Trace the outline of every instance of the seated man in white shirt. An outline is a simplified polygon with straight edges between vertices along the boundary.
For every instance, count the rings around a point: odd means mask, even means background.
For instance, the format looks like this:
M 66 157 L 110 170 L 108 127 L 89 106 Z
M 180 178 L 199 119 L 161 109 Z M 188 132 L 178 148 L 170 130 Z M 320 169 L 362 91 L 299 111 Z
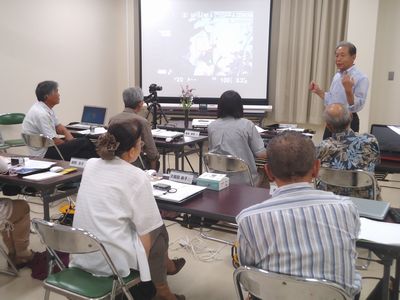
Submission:
M 239 248 L 239 257 L 241 265 L 252 266 L 273 272 L 295 276 L 328 280 L 336 283 L 343 287 L 350 296 L 354 297 L 361 290 L 361 276 L 355 271 L 356 247 L 356 241 L 360 227 L 359 215 L 355 206 L 348 198 L 336 195 L 330 192 L 315 190 L 310 182 L 318 173 L 320 164 L 316 157 L 315 147 L 311 139 L 295 132 L 287 132 L 274 137 L 268 145 L 267 153 L 268 161 L 265 168 L 269 179 L 277 184 L 278 188 L 272 193 L 272 198 L 244 210 L 237 216 Z
M 70 160 L 71 157 L 78 157 L 85 158 L 98 157 L 95 151 L 94 145 L 86 138 L 75 139 L 67 128 L 59 122 L 53 110 L 54 106 L 60 103 L 60 95 L 58 89 L 58 83 L 54 81 L 45 81 L 38 84 L 36 91 L 37 101 L 29 110 L 24 119 L 22 126 L 22 132 L 28 134 L 42 134 L 53 139 L 54 143 L 58 146 L 65 160 Z M 60 159 L 60 158 L 54 147 L 48 148 L 37 148 L 29 147 L 30 153 L 32 156 L 45 157 L 55 159 Z M 64 139 L 59 138 L 59 135 L 63 135 Z

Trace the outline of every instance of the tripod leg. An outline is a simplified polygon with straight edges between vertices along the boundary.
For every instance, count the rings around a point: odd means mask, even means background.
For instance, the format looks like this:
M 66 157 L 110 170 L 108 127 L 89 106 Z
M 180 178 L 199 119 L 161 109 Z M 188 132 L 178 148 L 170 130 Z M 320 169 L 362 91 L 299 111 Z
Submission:
M 162 118 L 164 118 L 165 122 L 168 123 L 168 120 L 160 104 L 158 102 L 157 105 L 160 116 L 160 125 L 162 121 Z

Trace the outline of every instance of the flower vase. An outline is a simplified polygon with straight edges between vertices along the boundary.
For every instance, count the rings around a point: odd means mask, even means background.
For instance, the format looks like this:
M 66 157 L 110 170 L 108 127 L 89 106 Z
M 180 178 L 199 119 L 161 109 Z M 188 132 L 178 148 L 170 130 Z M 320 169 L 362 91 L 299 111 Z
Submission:
M 184 127 L 186 130 L 189 126 L 189 111 L 190 110 L 186 109 L 184 111 Z

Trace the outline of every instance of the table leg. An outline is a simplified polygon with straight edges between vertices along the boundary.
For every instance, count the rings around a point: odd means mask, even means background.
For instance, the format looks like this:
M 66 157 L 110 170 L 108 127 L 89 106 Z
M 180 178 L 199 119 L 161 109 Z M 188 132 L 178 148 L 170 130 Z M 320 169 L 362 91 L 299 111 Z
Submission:
M 390 274 L 390 270 L 393 260 L 393 258 L 389 257 L 383 257 L 382 260 L 384 267 L 383 279 L 382 294 L 382 300 L 389 300 L 389 292 Z
M 41 195 L 43 203 L 44 215 L 44 220 L 49 221 L 50 221 L 50 218 L 49 205 L 51 201 L 50 195 L 46 193 L 42 193 Z
M 179 152 L 174 152 L 175 160 L 175 169 L 178 170 L 179 170 Z
M 396 260 L 395 276 L 395 280 L 393 288 L 394 294 L 394 299 L 392 300 L 397 300 L 399 299 L 400 277 L 400 257 L 397 257 Z
M 181 156 L 182 154 L 181 159 L 181 170 L 184 171 L 184 164 L 185 154 L 184 152 L 185 150 L 183 145 L 181 152 Z
M 232 246 L 234 245 L 234 241 L 230 241 L 213 237 L 210 236 L 204 232 L 204 224 L 205 218 L 203 217 L 201 218 L 200 229 L 200 236 L 205 239 L 221 243 L 226 244 Z
M 67 197 L 77 193 L 79 188 L 75 187 L 63 192 L 59 192 L 55 193 L 55 191 L 51 189 L 49 190 L 41 191 L 40 194 L 41 198 L 43 202 L 44 217 L 43 217 L 45 221 L 50 221 L 50 214 L 49 207 L 51 202 L 66 198 Z
M 203 142 L 199 142 L 199 168 L 199 172 L 200 176 L 202 174 L 203 158 Z
M 163 174 L 167 173 L 166 172 L 166 155 L 165 148 L 163 148 L 162 152 L 162 156 L 163 170 Z

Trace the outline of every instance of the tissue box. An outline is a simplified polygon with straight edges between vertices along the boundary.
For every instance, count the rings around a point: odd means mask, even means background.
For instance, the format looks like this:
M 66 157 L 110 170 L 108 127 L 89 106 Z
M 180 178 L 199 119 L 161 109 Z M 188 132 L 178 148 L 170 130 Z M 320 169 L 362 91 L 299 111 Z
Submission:
M 225 175 L 227 174 L 209 173 L 204 173 L 198 177 L 197 180 L 197 185 L 207 187 L 207 188 L 212 190 L 219 191 L 229 186 L 229 178 Z

